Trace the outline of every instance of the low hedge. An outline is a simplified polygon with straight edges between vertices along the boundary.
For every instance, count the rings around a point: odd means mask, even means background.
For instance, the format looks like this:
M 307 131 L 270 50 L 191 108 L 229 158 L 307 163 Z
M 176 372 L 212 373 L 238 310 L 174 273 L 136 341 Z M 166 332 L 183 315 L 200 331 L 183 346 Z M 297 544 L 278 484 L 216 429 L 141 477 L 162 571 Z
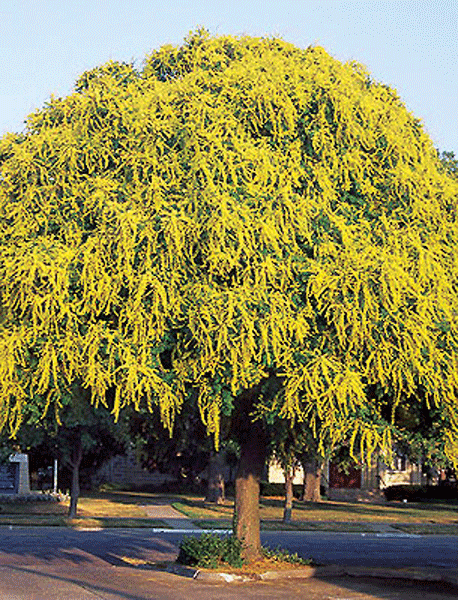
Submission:
M 394 485 L 388 487 L 383 490 L 385 497 L 387 501 L 397 501 L 420 502 L 436 500 L 458 500 L 458 490 L 456 485 L 424 486 L 416 485 Z
M 33 493 L 28 494 L 0 494 L 0 504 L 14 504 L 29 503 L 52 502 L 60 502 L 64 499 L 63 495 L 59 494 L 43 493 Z
M 260 492 L 261 496 L 270 497 L 285 497 L 285 483 L 279 483 L 261 482 L 260 488 Z M 299 499 L 302 497 L 303 490 L 303 486 L 300 484 L 293 484 L 293 490 L 294 498 Z

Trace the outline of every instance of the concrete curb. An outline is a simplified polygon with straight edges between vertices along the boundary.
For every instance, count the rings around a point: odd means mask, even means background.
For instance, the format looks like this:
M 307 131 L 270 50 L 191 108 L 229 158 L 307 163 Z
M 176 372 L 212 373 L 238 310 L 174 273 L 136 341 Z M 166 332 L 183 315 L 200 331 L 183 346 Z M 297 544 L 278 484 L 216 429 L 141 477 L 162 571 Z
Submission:
M 197 570 L 193 578 L 202 582 L 215 583 L 223 581 L 227 583 L 245 582 L 252 581 L 268 581 L 282 579 L 295 579 L 299 578 L 306 579 L 314 577 L 314 569 L 310 567 L 304 567 L 300 569 L 295 568 L 278 571 L 270 571 L 260 574 L 243 574 L 241 575 L 232 573 L 216 572 Z
M 267 581 L 287 579 L 306 579 L 313 578 L 320 579 L 344 577 L 387 579 L 394 579 L 408 581 L 420 581 L 436 583 L 445 583 L 458 587 L 458 570 L 449 570 L 409 568 L 396 569 L 392 568 L 346 567 L 336 565 L 314 566 L 307 566 L 275 571 L 269 571 L 259 574 L 236 574 L 228 572 L 217 572 L 186 568 L 186 574 L 174 569 L 172 572 L 190 577 L 201 582 L 214 583 L 231 583 L 255 581 Z

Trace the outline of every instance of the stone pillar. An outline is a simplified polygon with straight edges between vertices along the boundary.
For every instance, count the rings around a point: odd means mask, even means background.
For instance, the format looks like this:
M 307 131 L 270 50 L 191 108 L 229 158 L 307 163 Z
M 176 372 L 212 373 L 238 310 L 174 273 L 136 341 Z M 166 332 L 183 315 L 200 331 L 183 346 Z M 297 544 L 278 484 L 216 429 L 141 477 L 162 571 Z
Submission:
M 18 463 L 19 467 L 18 482 L 17 493 L 22 495 L 25 494 L 30 494 L 30 487 L 29 470 L 28 455 L 16 453 L 9 457 L 9 461 L 13 463 Z

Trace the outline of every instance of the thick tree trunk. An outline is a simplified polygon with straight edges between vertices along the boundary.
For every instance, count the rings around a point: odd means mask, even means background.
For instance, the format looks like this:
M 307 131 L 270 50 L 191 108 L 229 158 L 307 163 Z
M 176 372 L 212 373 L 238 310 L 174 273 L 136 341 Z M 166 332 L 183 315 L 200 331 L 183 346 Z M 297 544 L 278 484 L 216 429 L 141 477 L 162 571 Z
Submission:
M 318 502 L 321 500 L 321 494 L 320 489 L 322 469 L 322 462 L 315 458 L 310 458 L 307 460 L 303 461 L 304 479 L 303 500 Z
M 68 516 L 74 519 L 77 515 L 77 505 L 80 493 L 79 474 L 79 470 L 82 460 L 83 453 L 82 446 L 81 433 L 79 430 L 75 436 L 75 440 L 70 465 L 72 469 L 72 473 L 71 496 Z
M 256 422 L 247 427 L 246 435 L 243 435 L 240 441 L 241 453 L 236 477 L 235 488 L 234 531 L 237 538 L 243 542 L 244 548 L 243 555 L 248 562 L 261 556 L 262 550 L 260 536 L 260 515 L 259 510 L 260 482 L 265 468 L 266 452 L 266 437 L 262 425 Z
M 267 434 L 262 420 L 253 421 L 253 409 L 261 391 L 265 397 L 274 396 L 278 391 L 282 383 L 281 377 L 271 376 L 263 382 L 244 392 L 237 398 L 235 414 L 231 426 L 231 432 L 240 445 L 240 457 L 237 470 L 235 484 L 235 500 L 233 526 L 234 535 L 243 543 L 243 558 L 249 562 L 263 556 L 260 538 L 260 515 L 259 510 L 260 482 L 264 473 L 268 442 Z
M 224 457 L 222 453 L 211 452 L 208 468 L 208 481 L 207 492 L 205 501 L 220 504 L 224 503 L 225 497 L 225 483 L 223 470 L 224 464 Z
M 290 468 L 286 468 L 284 472 L 285 480 L 285 501 L 283 515 L 283 523 L 289 523 L 292 517 L 293 497 L 293 488 L 294 470 Z

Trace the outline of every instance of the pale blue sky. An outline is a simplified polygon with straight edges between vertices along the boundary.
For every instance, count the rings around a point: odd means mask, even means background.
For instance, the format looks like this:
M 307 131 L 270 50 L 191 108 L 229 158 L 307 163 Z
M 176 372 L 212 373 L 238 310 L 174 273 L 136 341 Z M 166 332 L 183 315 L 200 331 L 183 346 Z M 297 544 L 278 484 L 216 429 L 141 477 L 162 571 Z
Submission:
M 395 87 L 409 109 L 423 121 L 436 146 L 442 150 L 452 150 L 458 156 L 458 0 L 190 0 L 0 0 L 0 133 L 22 130 L 24 117 L 49 99 L 50 94 L 65 95 L 71 91 L 74 82 L 81 73 L 110 59 L 141 62 L 146 53 L 166 43 L 178 44 L 192 30 L 204 25 L 213 34 L 277 35 L 302 48 L 318 43 L 339 60 L 357 60 L 365 65 L 376 79 Z

